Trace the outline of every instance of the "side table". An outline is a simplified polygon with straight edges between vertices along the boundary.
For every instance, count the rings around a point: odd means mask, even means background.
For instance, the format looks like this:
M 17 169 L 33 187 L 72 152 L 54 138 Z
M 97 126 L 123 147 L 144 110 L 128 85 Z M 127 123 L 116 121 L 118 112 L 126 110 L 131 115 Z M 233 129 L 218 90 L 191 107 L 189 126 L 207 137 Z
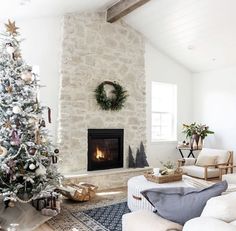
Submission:
M 202 150 L 200 149 L 195 149 L 188 147 L 177 147 L 179 146 L 175 147 L 178 149 L 182 158 L 185 158 L 183 154 L 182 150 L 186 150 L 190 152 L 189 153 L 187 157 L 187 158 L 191 157 L 191 154 L 194 159 L 195 157 L 193 152 L 196 151 Z

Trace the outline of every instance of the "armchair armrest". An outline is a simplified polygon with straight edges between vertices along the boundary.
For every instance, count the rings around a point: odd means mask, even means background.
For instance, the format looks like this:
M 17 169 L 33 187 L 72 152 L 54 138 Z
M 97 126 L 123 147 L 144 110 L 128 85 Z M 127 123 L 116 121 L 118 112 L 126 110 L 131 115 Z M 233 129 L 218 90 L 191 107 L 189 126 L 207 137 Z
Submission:
M 225 166 L 227 165 L 221 165 L 223 166 L 219 166 L 219 168 L 227 169 L 234 168 L 236 167 L 235 165 L 231 165 Z
M 220 163 L 222 164 L 217 164 L 205 165 L 201 166 L 204 167 L 214 167 L 218 168 L 222 166 L 226 167 L 225 166 L 228 164 L 226 163 Z
M 228 170 L 230 170 L 231 175 L 233 172 L 233 168 L 235 168 L 236 166 L 234 165 L 230 165 L 232 164 L 228 165 L 222 165 L 218 167 L 220 171 L 220 178 L 222 181 L 222 175 L 224 174 L 228 174 Z
M 185 166 L 187 166 L 194 165 L 196 161 L 196 158 L 181 158 L 183 159 L 179 159 L 178 162 L 178 167 Z
M 231 171 L 233 171 L 233 166 L 228 166 L 227 163 L 221 163 L 221 164 L 205 165 L 201 167 L 204 167 L 204 177 L 206 181 L 208 177 L 208 168 L 213 167 L 218 168 L 219 170 L 219 177 L 221 181 L 222 178 L 223 170 L 226 170 L 227 173 L 228 168 L 231 168 Z

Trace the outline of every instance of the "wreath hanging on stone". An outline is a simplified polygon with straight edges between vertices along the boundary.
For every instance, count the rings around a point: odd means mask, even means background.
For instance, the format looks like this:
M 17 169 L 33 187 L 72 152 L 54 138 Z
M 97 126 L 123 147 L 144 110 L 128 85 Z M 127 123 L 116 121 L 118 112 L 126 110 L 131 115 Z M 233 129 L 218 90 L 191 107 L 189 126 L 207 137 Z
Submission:
M 97 102 L 102 110 L 117 110 L 115 111 L 121 110 L 124 106 L 127 96 L 128 98 L 127 91 L 123 89 L 123 87 L 116 82 L 106 81 L 105 81 L 98 85 L 98 86 L 95 90 L 95 95 Z M 105 85 L 109 85 L 113 87 L 114 88 L 111 92 L 112 94 L 113 95 L 108 97 L 106 92 L 104 88 Z

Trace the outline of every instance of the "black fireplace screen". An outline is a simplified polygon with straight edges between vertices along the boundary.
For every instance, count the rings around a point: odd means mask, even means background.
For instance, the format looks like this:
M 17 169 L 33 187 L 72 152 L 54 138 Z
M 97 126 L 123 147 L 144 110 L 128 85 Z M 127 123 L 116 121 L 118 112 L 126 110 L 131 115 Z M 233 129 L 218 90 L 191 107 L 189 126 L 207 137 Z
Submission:
M 97 170 L 116 168 L 120 168 L 123 167 L 123 129 L 88 129 L 88 171 Z

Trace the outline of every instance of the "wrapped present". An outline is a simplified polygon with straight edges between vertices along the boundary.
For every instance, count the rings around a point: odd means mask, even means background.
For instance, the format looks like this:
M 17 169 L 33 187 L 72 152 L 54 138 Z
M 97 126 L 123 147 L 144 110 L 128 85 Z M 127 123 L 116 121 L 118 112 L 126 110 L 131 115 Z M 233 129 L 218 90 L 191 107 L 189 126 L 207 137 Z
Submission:
M 88 201 L 95 196 L 96 192 L 96 191 L 98 187 L 91 184 L 83 183 L 75 184 L 71 183 L 59 188 L 59 192 L 64 196 L 71 200 L 83 202 L 84 201 Z
M 51 195 L 48 199 L 47 207 L 45 208 L 56 210 L 59 214 L 61 209 L 60 204 L 62 202 L 58 199 L 58 195 L 57 194 L 55 195 L 51 194 Z
M 49 208 L 45 208 L 41 210 L 42 215 L 47 216 L 56 216 L 58 213 L 58 211 L 54 209 Z
M 60 202 L 58 198 L 58 195 L 54 193 L 55 194 L 51 193 L 51 196 L 47 198 L 47 207 L 42 209 L 41 211 L 42 215 L 49 216 L 56 216 L 59 212 L 60 214 Z
M 56 193 L 51 193 L 50 195 L 36 199 L 32 201 L 32 205 L 38 210 L 40 211 L 45 208 L 47 208 L 54 209 L 58 211 L 59 214 L 60 210 L 60 202 L 58 196 L 58 194 Z
M 42 209 L 47 207 L 48 202 L 48 198 L 39 198 L 32 201 L 33 208 L 34 206 L 37 210 L 41 211 Z
M 58 157 L 56 155 L 52 155 L 51 157 L 53 165 L 54 163 L 55 165 L 58 161 Z
M 61 201 L 57 200 L 56 203 L 56 207 L 55 208 L 59 214 L 61 211 Z

